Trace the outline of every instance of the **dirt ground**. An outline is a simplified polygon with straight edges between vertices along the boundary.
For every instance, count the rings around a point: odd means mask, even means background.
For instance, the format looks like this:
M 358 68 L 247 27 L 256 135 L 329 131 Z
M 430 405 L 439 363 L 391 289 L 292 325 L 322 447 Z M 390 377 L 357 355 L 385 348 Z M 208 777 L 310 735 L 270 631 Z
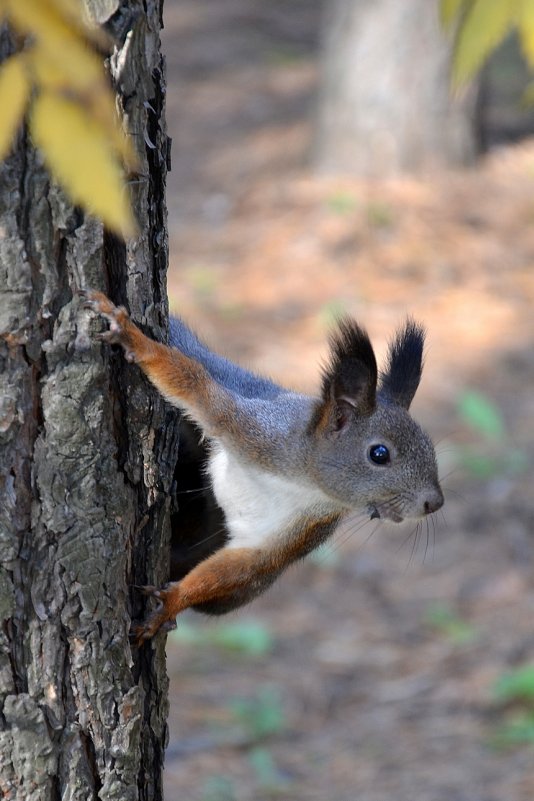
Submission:
M 534 721 L 531 687 L 505 703 L 496 688 L 510 672 L 534 665 L 534 554 L 532 468 L 534 457 L 534 142 L 494 149 L 475 169 L 379 182 L 314 177 L 309 160 L 317 66 L 318 3 L 306 0 L 166 0 L 165 39 L 169 73 L 168 118 L 173 144 L 173 168 L 169 178 L 170 304 L 219 350 L 296 388 L 314 390 L 329 328 L 336 314 L 347 311 L 367 326 L 380 355 L 397 324 L 409 312 L 428 326 L 428 347 L 424 378 L 412 411 L 436 441 L 446 497 L 443 513 L 416 539 L 412 526 L 348 522 L 329 548 L 286 573 L 271 592 L 241 612 L 214 622 L 193 614 L 183 616 L 167 647 L 171 689 L 170 731 L 166 775 L 166 801 L 354 801 L 530 801 L 534 796 Z

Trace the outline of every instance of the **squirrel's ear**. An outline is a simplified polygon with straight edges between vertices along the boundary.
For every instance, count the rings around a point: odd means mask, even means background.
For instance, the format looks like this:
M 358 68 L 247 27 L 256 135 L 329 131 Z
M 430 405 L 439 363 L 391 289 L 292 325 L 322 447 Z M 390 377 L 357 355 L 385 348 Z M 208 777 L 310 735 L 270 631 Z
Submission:
M 331 357 L 323 372 L 321 399 L 316 408 L 310 424 L 312 430 L 320 428 L 340 431 L 352 416 L 367 416 L 374 411 L 376 403 L 377 365 L 373 349 L 366 331 L 348 318 L 339 322 L 337 331 L 332 334 L 330 339 Z
M 421 378 L 423 363 L 423 353 L 425 334 L 424 328 L 411 319 L 408 319 L 403 327 L 397 334 L 394 341 L 390 344 L 386 369 L 381 375 L 379 393 L 386 400 L 397 404 L 408 409 L 413 399 Z

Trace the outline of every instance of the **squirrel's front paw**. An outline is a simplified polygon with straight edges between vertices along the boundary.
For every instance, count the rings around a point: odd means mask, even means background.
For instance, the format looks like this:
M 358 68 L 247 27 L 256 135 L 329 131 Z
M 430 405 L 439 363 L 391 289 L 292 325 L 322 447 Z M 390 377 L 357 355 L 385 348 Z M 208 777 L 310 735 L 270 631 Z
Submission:
M 152 586 L 146 586 L 140 588 L 144 594 L 157 600 L 157 606 L 155 610 L 148 615 L 142 623 L 134 624 L 131 631 L 132 638 L 139 648 L 146 641 L 151 638 L 159 631 L 163 631 L 168 632 L 176 627 L 176 607 L 175 600 L 178 590 L 178 582 L 168 584 L 164 589 L 159 589 Z
M 135 361 L 135 354 L 131 347 L 131 339 L 129 329 L 132 325 L 127 311 L 123 306 L 117 307 L 112 302 L 104 293 L 94 290 L 79 290 L 79 295 L 83 300 L 82 305 L 102 316 L 108 321 L 110 326 L 109 330 L 95 334 L 95 338 L 110 344 L 119 344 L 124 348 L 125 356 L 128 361 Z

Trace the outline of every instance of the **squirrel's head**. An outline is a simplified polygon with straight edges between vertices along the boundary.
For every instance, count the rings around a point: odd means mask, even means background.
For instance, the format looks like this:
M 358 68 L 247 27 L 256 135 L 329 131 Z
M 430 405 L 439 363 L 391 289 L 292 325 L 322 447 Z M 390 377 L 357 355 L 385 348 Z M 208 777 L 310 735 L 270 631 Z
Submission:
M 385 371 L 379 376 L 374 352 L 367 333 L 353 321 L 344 319 L 331 339 L 331 359 L 324 372 L 321 398 L 316 405 L 307 430 L 312 439 L 314 478 L 327 494 L 349 507 L 366 508 L 372 518 L 383 518 L 399 522 L 407 518 L 419 518 L 438 510 L 443 505 L 443 495 L 439 483 L 435 451 L 430 438 L 411 417 L 408 411 L 421 377 L 423 360 L 424 330 L 410 319 L 391 344 Z

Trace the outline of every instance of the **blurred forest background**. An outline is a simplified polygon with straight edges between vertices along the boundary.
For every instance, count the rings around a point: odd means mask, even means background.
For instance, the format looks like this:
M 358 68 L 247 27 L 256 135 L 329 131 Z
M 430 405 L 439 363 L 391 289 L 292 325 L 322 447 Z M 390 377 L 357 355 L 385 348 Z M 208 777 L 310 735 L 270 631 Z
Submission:
M 380 356 L 397 324 L 410 312 L 428 327 L 427 363 L 413 411 L 437 443 L 446 507 L 417 538 L 412 527 L 349 521 L 330 545 L 288 572 L 266 596 L 240 612 L 215 621 L 187 612 L 168 641 L 171 698 L 166 797 L 170 801 L 243 801 L 274 799 L 301 801 L 530 801 L 534 796 L 534 616 L 532 464 L 534 459 L 534 139 L 534 113 L 521 103 L 528 79 L 515 42 L 509 39 L 486 67 L 478 83 L 448 106 L 443 94 L 448 52 L 426 16 L 429 0 L 382 1 L 382 49 L 376 52 L 361 35 L 360 86 L 347 87 L 338 32 L 381 21 L 335 18 L 344 2 L 331 0 L 329 17 L 318 0 L 166 0 L 164 42 L 168 68 L 168 123 L 173 145 L 168 197 L 171 264 L 168 289 L 172 307 L 221 352 L 296 388 L 314 391 L 331 321 L 345 311 L 367 326 Z M 344 108 L 355 97 L 360 109 L 344 142 L 335 99 Z M 355 140 L 358 144 L 354 164 L 346 161 Z M 373 2 L 354 4 L 372 15 Z

